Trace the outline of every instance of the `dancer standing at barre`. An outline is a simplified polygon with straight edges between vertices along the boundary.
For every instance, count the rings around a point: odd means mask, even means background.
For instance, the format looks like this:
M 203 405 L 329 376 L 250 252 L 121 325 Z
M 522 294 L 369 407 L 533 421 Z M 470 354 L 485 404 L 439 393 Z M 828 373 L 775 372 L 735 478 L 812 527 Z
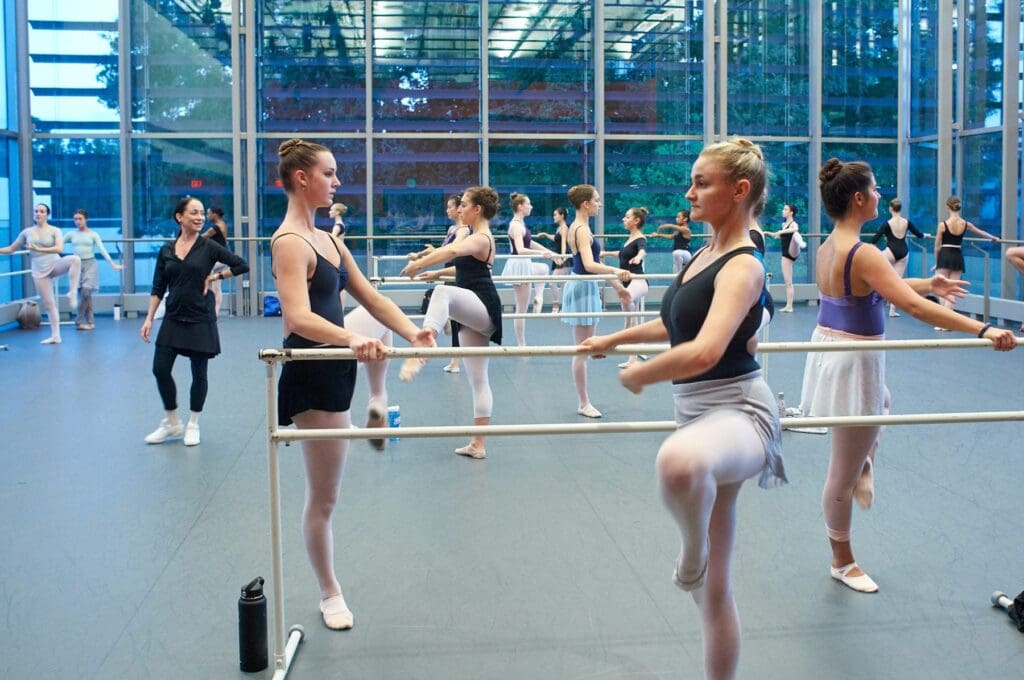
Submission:
M 959 279 L 965 272 L 965 262 L 962 252 L 962 242 L 965 235 L 968 230 L 998 243 L 999 238 L 982 230 L 964 219 L 960 214 L 962 206 L 960 199 L 955 196 L 950 196 L 945 203 L 950 213 L 947 219 L 938 224 L 934 247 L 935 263 L 933 269 L 936 273 L 950 279 Z M 949 300 L 943 300 L 943 306 L 952 309 L 955 304 Z M 947 328 L 936 325 L 935 330 L 943 331 Z
M 908 231 L 919 238 L 925 238 L 924 234 L 909 221 L 901 216 L 902 203 L 897 197 L 889 202 L 890 219 L 883 223 L 872 240 L 872 244 L 877 244 L 882 238 L 886 239 L 885 255 L 900 276 L 904 276 L 909 257 L 909 250 L 906 244 L 906 236 Z M 889 317 L 899 317 L 894 305 L 890 305 Z
M 929 279 L 902 279 L 879 250 L 861 247 L 860 235 L 863 224 L 877 217 L 877 208 L 880 197 L 870 165 L 859 161 L 844 163 L 832 157 L 819 172 L 823 208 L 835 222 L 834 230 L 817 251 L 816 276 L 819 293 L 818 323 L 811 340 L 816 343 L 884 339 L 886 299 L 919 320 L 993 340 L 995 349 L 1005 351 L 1016 347 L 1012 332 L 969 319 L 921 296 L 931 293 L 946 301 L 965 295 L 964 282 L 937 275 Z M 851 545 L 852 502 L 855 498 L 862 507 L 869 507 L 873 498 L 873 464 L 881 428 L 877 426 L 832 427 L 831 454 L 822 499 L 826 530 L 832 550 L 831 577 L 858 592 L 877 592 L 877 584 L 856 564 Z M 817 417 L 844 416 L 878 416 L 888 412 L 890 398 L 885 383 L 885 357 L 882 351 L 809 353 L 806 360 L 801 403 L 804 414 Z
M 691 211 L 681 210 L 677 212 L 675 224 L 664 224 L 659 226 L 652 235 L 653 237 L 672 240 L 673 273 L 677 274 L 687 265 L 692 257 L 690 241 L 691 242 L 692 233 L 689 224 Z M 672 233 L 662 234 L 662 230 Z
M 551 271 L 552 276 L 568 276 L 572 270 L 572 258 L 567 246 L 567 240 L 568 226 L 566 222 L 567 216 L 567 210 L 563 207 L 554 207 L 552 216 L 555 228 L 554 234 L 539 232 L 533 235 L 535 239 L 543 238 L 553 241 Z M 561 308 L 563 287 L 562 282 L 551 281 L 549 285 L 552 299 L 552 313 L 557 314 Z
M 601 274 L 614 274 L 623 282 L 628 282 L 632 279 L 628 270 L 600 263 L 601 246 L 590 231 L 589 220 L 598 214 L 602 206 L 601 197 L 594 186 L 582 183 L 569 189 L 568 197 L 577 212 L 568 233 L 569 244 L 573 254 L 573 275 Z M 562 311 L 566 313 L 600 313 L 603 306 L 598 282 L 594 280 L 571 280 L 564 287 Z M 581 354 L 572 358 L 572 372 L 579 403 L 577 414 L 590 418 L 599 418 L 603 415 L 590 401 L 587 386 L 587 355 Z M 566 317 L 561 320 L 573 328 L 574 340 L 577 345 L 593 336 L 598 321 L 598 317 Z
M 90 228 L 87 223 L 88 215 L 84 209 L 77 209 L 73 215 L 76 230 L 63 236 L 65 243 L 71 243 L 81 262 L 80 289 L 80 306 L 76 320 L 76 330 L 91 330 L 95 329 L 92 296 L 100 289 L 98 268 L 95 255 L 97 249 L 115 271 L 123 271 L 123 266 L 114 262 L 107 251 L 99 234 Z
M 441 245 L 442 247 L 461 240 L 470 234 L 470 230 L 462 221 L 460 214 L 461 195 L 455 194 L 448 197 L 446 203 L 446 215 L 452 222 L 448 229 Z M 449 324 L 451 335 L 451 347 L 456 348 L 460 347 L 458 322 L 450 319 Z M 414 261 L 428 254 L 436 248 L 428 243 L 425 249 L 407 254 L 407 259 Z M 460 373 L 459 357 L 451 357 L 450 362 L 442 369 L 447 373 Z M 444 266 L 452 266 L 450 262 Z
M 78 289 L 80 284 L 81 260 L 77 255 L 61 257 L 64 247 L 63 235 L 60 230 L 49 224 L 50 208 L 45 204 L 38 204 L 35 208 L 35 225 L 23 230 L 11 245 L 0 249 L 0 254 L 10 254 L 24 247 L 29 251 L 32 278 L 46 309 L 52 336 L 43 340 L 40 344 L 60 344 L 62 340 L 60 330 L 60 321 L 59 312 L 54 294 L 54 281 L 65 274 L 69 274 L 70 284 L 67 295 L 71 309 L 75 310 L 78 306 Z
M 628 210 L 622 220 L 629 236 L 619 251 L 604 252 L 601 257 L 617 257 L 620 268 L 629 270 L 631 274 L 643 275 L 647 241 L 643 233 L 643 227 L 649 213 L 647 207 L 633 207 Z M 648 282 L 642 278 L 633 278 L 624 286 L 614 279 L 611 283 L 619 295 L 621 307 L 623 312 L 638 311 L 649 290 Z M 624 319 L 624 328 L 629 328 L 642 322 L 639 316 L 631 316 Z M 627 368 L 638 360 L 638 356 L 633 355 L 617 366 L 621 369 Z
M 378 292 L 358 269 L 354 259 L 341 240 L 315 227 L 315 210 L 329 206 L 338 185 L 336 160 L 328 149 L 318 144 L 293 138 L 280 144 L 278 173 L 289 200 L 286 215 L 271 239 L 272 270 L 281 300 L 286 348 L 351 347 L 358 361 L 382 360 L 387 349 L 379 339 L 362 336 L 345 328 L 339 291 L 348 289 L 370 315 L 417 347 L 434 346 L 433 337 L 418 330 L 392 301 Z M 320 610 L 326 627 L 337 630 L 352 628 L 354 620 L 335 572 L 332 515 L 339 493 L 349 440 L 303 440 L 302 445 L 306 477 L 306 491 L 302 525 L 307 554 L 320 588 Z M 350 407 L 356 375 L 356 362 L 345 360 L 288 361 L 282 369 L 279 384 L 278 417 L 281 427 L 294 423 L 300 429 L 341 429 L 350 427 Z
M 778 311 L 792 313 L 795 293 L 794 280 L 794 266 L 799 256 L 801 250 L 798 223 L 794 220 L 798 210 L 791 204 L 785 204 L 782 209 L 782 215 L 784 222 L 780 230 L 776 232 L 764 232 L 770 236 L 780 239 L 782 259 L 781 263 L 786 293 L 786 306 Z
M 525 220 L 532 212 L 532 204 L 528 195 L 513 192 L 510 197 L 510 203 L 515 215 L 509 222 L 508 235 L 511 256 L 507 260 L 502 272 L 502 277 L 529 277 L 544 276 L 549 272 L 546 264 L 532 261 L 528 255 L 538 255 L 548 258 L 552 257 L 551 251 L 533 244 L 531 231 L 525 224 Z M 532 283 L 526 282 L 513 284 L 517 315 L 525 313 L 529 308 L 530 288 L 534 289 L 534 313 L 540 313 L 543 305 L 544 280 Z M 525 329 L 525 318 L 516 318 L 513 323 L 518 345 L 522 347 L 526 346 Z
M 649 361 L 620 372 L 621 383 L 632 392 L 668 379 L 672 380 L 678 430 L 663 442 L 656 463 L 663 501 L 680 528 L 682 548 L 673 573 L 673 582 L 683 590 L 690 591 L 702 618 L 706 678 L 733 679 L 739 659 L 740 623 L 731 585 L 731 559 L 735 534 L 737 497 L 744 481 L 756 476 L 762 488 L 786 482 L 781 452 L 781 434 L 776 403 L 748 346 L 762 321 L 765 270 L 748 235 L 752 208 L 765 190 L 767 170 L 760 148 L 745 139 L 735 138 L 705 148 L 692 167 L 692 184 L 687 193 L 694 219 L 711 225 L 711 243 L 700 250 L 667 290 L 661 305 L 661 318 L 617 333 L 585 340 L 579 350 L 599 355 L 622 343 L 670 341 L 672 348 Z
M 498 212 L 498 195 L 491 187 L 472 187 L 463 192 L 460 207 L 461 218 L 472 230 L 471 236 L 438 249 L 408 264 L 399 275 L 415 276 L 427 267 L 451 261 L 452 265 L 443 269 L 424 273 L 417 278 L 434 281 L 441 276 L 455 276 L 455 286 L 438 286 L 431 297 L 423 324 L 424 330 L 434 337 L 438 336 L 449 318 L 460 323 L 460 342 L 462 347 L 486 347 L 489 341 L 500 345 L 502 337 L 501 302 L 491 276 L 495 252 L 494 238 L 488 223 Z M 488 357 L 466 357 L 465 362 L 472 393 L 475 426 L 490 424 L 493 399 L 488 377 Z M 484 437 L 472 436 L 469 445 L 455 449 L 456 454 L 482 460 L 486 455 Z M 421 359 L 408 359 L 403 365 L 400 376 L 403 381 L 412 381 L 426 361 Z

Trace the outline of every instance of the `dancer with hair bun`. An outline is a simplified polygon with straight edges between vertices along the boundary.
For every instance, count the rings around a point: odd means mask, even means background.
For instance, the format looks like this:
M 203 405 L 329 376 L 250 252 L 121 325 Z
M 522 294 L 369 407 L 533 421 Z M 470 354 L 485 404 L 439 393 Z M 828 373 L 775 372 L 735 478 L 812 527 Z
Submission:
M 647 207 L 633 207 L 628 210 L 622 220 L 629 235 L 621 250 L 604 252 L 601 257 L 617 257 L 620 268 L 628 270 L 632 274 L 643 275 L 647 241 L 643 233 L 643 228 L 649 213 Z M 638 311 L 649 290 L 646 279 L 632 278 L 625 286 L 616 280 L 610 282 L 619 295 L 621 307 L 623 312 Z M 640 316 L 625 317 L 624 329 L 640 324 Z M 639 359 L 636 355 L 630 355 L 626 361 L 617 366 L 621 369 L 628 368 Z
M 859 238 L 863 224 L 876 218 L 880 196 L 870 165 L 861 161 L 844 162 L 832 157 L 819 172 L 823 208 L 834 221 L 834 229 L 817 251 L 816 276 L 819 293 L 818 325 L 812 336 L 812 343 L 884 340 L 886 299 L 918 320 L 992 340 L 997 351 L 1012 350 L 1016 345 L 1012 333 L 960 315 L 923 297 L 929 293 L 948 301 L 964 295 L 966 282 L 937 275 L 929 279 L 903 279 L 876 248 L 864 248 Z M 873 500 L 873 470 L 881 428 L 877 426 L 832 427 L 831 451 L 822 500 L 827 535 L 832 549 L 831 577 L 857 592 L 877 592 L 878 585 L 857 565 L 851 545 L 852 500 L 867 508 Z M 888 412 L 890 397 L 885 382 L 885 357 L 883 351 L 811 352 L 806 359 L 801 401 L 803 414 L 815 417 L 883 415 Z
M 437 249 L 407 265 L 399 275 L 433 281 L 442 276 L 455 276 L 455 286 L 438 286 L 431 297 L 423 324 L 424 331 L 435 337 L 441 333 L 446 321 L 452 319 L 460 323 L 460 344 L 464 347 L 486 347 L 490 341 L 500 345 L 502 338 L 501 302 L 491 276 L 496 246 L 488 223 L 498 212 L 498 195 L 491 187 L 471 187 L 462 194 L 460 216 L 473 232 L 463 239 Z M 490 424 L 493 399 L 488 377 L 488 357 L 464 357 L 472 394 L 475 426 Z M 455 454 L 482 460 L 487 455 L 483 436 L 473 436 L 468 445 L 455 449 Z M 399 376 L 404 381 L 411 381 L 425 364 L 425 360 L 412 358 L 404 362 Z M 425 272 L 426 267 L 448 262 L 452 265 L 443 269 Z
M 736 531 L 737 499 L 743 482 L 755 476 L 762 488 L 785 483 L 778 410 L 772 394 L 748 345 L 762 322 L 765 269 L 749 236 L 752 209 L 765 190 L 767 171 L 760 147 L 744 139 L 736 138 L 704 148 L 691 170 L 692 183 L 687 193 L 694 219 L 711 226 L 710 244 L 700 249 L 668 289 L 661 304 L 661 318 L 614 334 L 586 339 L 578 349 L 598 356 L 623 343 L 669 341 L 672 348 L 647 362 L 636 364 L 619 373 L 623 386 L 634 393 L 665 380 L 672 380 L 678 430 L 665 440 L 657 456 L 656 467 L 663 501 L 678 525 L 683 545 L 673 571 L 673 582 L 692 596 L 702 619 L 705 678 L 733 679 L 739 662 L 740 622 L 731 584 L 731 561 Z
M 609 266 L 600 262 L 601 246 L 590 231 L 589 220 L 598 214 L 602 206 L 601 198 L 594 185 L 582 184 L 569 188 L 568 197 L 577 212 L 568 232 L 569 245 L 573 254 L 573 275 L 601 274 L 613 274 L 623 282 L 630 282 L 631 276 L 627 269 Z M 599 283 L 594 280 L 571 280 L 564 287 L 562 309 L 563 313 L 600 313 L 603 308 Z M 590 401 L 587 386 L 587 356 L 582 354 L 572 358 L 572 372 L 579 403 L 577 414 L 590 418 L 599 418 L 603 415 Z M 574 341 L 578 345 L 594 335 L 598 317 L 564 317 L 563 322 L 573 327 Z
M 906 235 L 908 231 L 919 238 L 924 238 L 924 234 L 909 221 L 901 216 L 902 204 L 898 198 L 894 198 L 889 202 L 890 219 L 883 223 L 872 240 L 872 244 L 876 244 L 884 237 L 886 241 L 886 248 L 884 252 L 892 265 L 900 276 L 904 276 L 909 256 L 909 250 L 906 245 Z M 894 306 L 890 304 L 889 317 L 895 317 L 899 316 Z
M 544 238 L 552 241 L 552 245 L 551 276 L 568 276 L 572 270 L 573 259 L 567 245 L 568 224 L 566 223 L 567 211 L 564 207 L 554 207 L 552 217 L 555 228 L 553 235 L 543 232 L 534 233 L 534 239 Z M 561 309 L 563 286 L 561 282 L 551 281 L 549 287 L 552 300 L 552 313 L 557 314 Z
M 779 239 L 781 243 L 780 247 L 782 256 L 781 265 L 786 291 L 786 306 L 779 311 L 789 313 L 794 312 L 793 303 L 795 295 L 794 276 L 793 270 L 801 249 L 799 238 L 799 226 L 795 220 L 797 209 L 793 204 L 785 204 L 782 209 L 782 214 L 784 221 L 781 229 L 775 232 L 764 232 L 768 235 Z
M 272 270 L 281 300 L 286 348 L 349 347 L 358 361 L 383 360 L 387 349 L 379 338 L 366 337 L 345 327 L 339 292 L 347 289 L 370 316 L 417 347 L 434 347 L 433 336 L 418 329 L 391 300 L 378 292 L 360 272 L 353 257 L 341 240 L 316 227 L 315 211 L 330 205 L 338 185 L 336 158 L 325 146 L 294 138 L 280 144 L 278 172 L 289 202 L 285 217 L 271 239 Z M 306 478 L 306 490 L 302 526 L 307 555 L 320 587 L 320 611 L 326 627 L 336 630 L 350 629 L 355 623 L 335 571 L 332 517 L 338 498 L 349 440 L 303 440 L 302 447 Z M 300 429 L 343 429 L 351 426 L 350 409 L 356 375 L 356 362 L 345 360 L 288 361 L 282 368 L 278 388 L 278 421 L 282 427 L 293 423 Z
M 945 203 L 950 213 L 947 219 L 938 224 L 934 246 L 935 264 L 932 269 L 938 274 L 950 279 L 958 279 L 965 273 L 965 262 L 962 252 L 962 241 L 968 230 L 998 243 L 999 238 L 977 227 L 963 218 L 960 214 L 962 206 L 961 200 L 955 196 L 950 196 Z M 943 300 L 942 305 L 952 310 L 954 303 L 949 300 Z M 948 330 L 947 328 L 937 325 L 934 330 L 943 331 Z
M 48 205 L 40 203 L 35 208 L 35 225 L 21 231 L 15 241 L 8 246 L 0 248 L 0 254 L 9 254 L 25 247 L 29 252 L 31 273 L 33 281 L 45 307 L 51 331 L 50 337 L 42 340 L 41 344 L 51 345 L 62 343 L 59 311 L 54 294 L 54 281 L 67 273 L 71 282 L 67 295 L 71 309 L 75 311 L 78 307 L 78 290 L 80 285 L 81 261 L 78 255 L 60 256 L 64 248 L 64 239 L 60 230 L 49 223 L 50 209 Z
M 525 220 L 532 212 L 532 204 L 528 195 L 513 192 L 509 198 L 514 214 L 508 225 L 508 237 L 511 255 L 507 260 L 502 272 L 502 277 L 521 277 L 544 276 L 549 272 L 546 264 L 532 261 L 528 256 L 536 254 L 550 259 L 553 254 L 550 250 L 534 244 L 530 229 L 525 225 Z M 543 305 L 544 280 L 533 283 L 513 283 L 517 314 L 525 313 L 528 309 L 531 285 L 534 291 L 534 313 L 540 313 Z M 513 323 L 518 346 L 522 347 L 526 346 L 525 329 L 525 318 L 516 318 Z

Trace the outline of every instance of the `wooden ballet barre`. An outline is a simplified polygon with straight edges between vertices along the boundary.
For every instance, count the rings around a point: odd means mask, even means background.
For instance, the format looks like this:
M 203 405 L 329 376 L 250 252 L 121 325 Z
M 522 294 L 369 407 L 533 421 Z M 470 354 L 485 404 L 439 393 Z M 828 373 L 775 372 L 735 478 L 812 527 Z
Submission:
M 851 351 L 874 351 L 928 349 L 977 349 L 992 348 L 992 340 L 984 339 L 965 338 L 966 339 L 932 340 L 850 341 L 825 343 L 795 342 L 761 343 L 758 348 L 759 353 L 828 352 Z M 580 354 L 576 345 L 562 346 L 503 347 L 499 346 L 450 348 L 446 347 L 425 348 L 393 347 L 386 349 L 389 358 L 416 358 L 484 357 L 573 356 Z M 259 353 L 260 360 L 269 362 L 297 360 L 350 359 L 356 357 L 351 349 L 344 348 L 312 348 L 308 349 L 262 349 Z M 652 343 L 648 344 L 624 344 L 608 350 L 603 354 L 610 355 L 655 354 L 668 349 L 668 343 Z M 1024 344 L 1024 337 L 1016 337 L 1017 345 Z
M 377 439 L 398 436 L 402 438 L 427 438 L 488 436 L 533 436 L 657 432 L 670 432 L 679 429 L 676 421 L 640 421 L 635 422 L 530 424 L 473 426 L 423 426 L 388 428 L 277 429 L 270 434 L 275 441 L 284 442 L 308 440 L 350 439 Z M 919 424 L 951 424 L 1024 421 L 1024 411 L 997 411 L 991 412 L 930 413 L 869 416 L 798 417 L 781 418 L 781 424 L 785 428 L 910 425 Z

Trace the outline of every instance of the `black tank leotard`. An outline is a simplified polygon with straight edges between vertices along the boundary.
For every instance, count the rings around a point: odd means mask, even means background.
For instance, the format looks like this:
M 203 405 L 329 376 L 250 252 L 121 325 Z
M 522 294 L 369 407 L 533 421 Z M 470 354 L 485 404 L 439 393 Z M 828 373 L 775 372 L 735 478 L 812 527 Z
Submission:
M 350 409 L 356 376 L 356 362 L 352 360 L 326 360 L 322 361 L 293 361 L 284 363 L 278 385 L 278 419 L 281 426 L 291 425 L 293 416 L 308 410 L 343 412 Z M 339 293 L 344 290 L 349 277 L 336 242 L 331 239 L 340 259 L 337 267 L 320 254 L 310 241 L 298 234 L 285 233 L 276 238 L 293 235 L 306 241 L 316 254 L 316 265 L 312 276 L 308 281 L 310 309 L 315 314 L 340 327 L 344 327 L 344 318 Z M 292 332 L 284 341 L 284 347 L 290 349 L 297 348 L 330 347 Z

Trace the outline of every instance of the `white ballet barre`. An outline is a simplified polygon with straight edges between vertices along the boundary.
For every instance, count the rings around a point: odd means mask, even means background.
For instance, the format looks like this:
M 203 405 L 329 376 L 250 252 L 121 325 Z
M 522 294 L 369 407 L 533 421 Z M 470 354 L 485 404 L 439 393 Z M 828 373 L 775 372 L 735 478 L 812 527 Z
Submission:
M 627 312 L 619 311 L 595 312 L 547 312 L 535 313 L 531 312 L 517 313 L 502 313 L 502 319 L 551 319 L 574 318 L 617 318 L 643 316 L 653 317 L 659 315 L 660 311 L 652 310 L 644 310 L 642 311 L 631 311 Z M 424 314 L 411 314 L 406 317 L 414 320 L 426 318 Z
M 507 284 L 541 282 L 597 281 L 607 281 L 618 280 L 617 275 L 556 275 L 507 277 L 501 276 L 491 276 L 495 284 L 503 283 Z M 372 284 L 380 286 L 393 285 L 419 285 L 455 281 L 454 277 L 445 276 L 434 279 L 417 279 L 406 277 L 373 277 L 369 279 Z M 633 274 L 630 279 L 641 280 L 672 280 L 677 278 L 678 274 Z
M 636 422 L 594 423 L 559 423 L 549 424 L 438 426 L 402 427 L 398 430 L 387 428 L 278 429 L 271 435 L 278 442 L 312 440 L 389 438 L 399 434 L 403 438 L 433 438 L 487 436 L 542 436 L 553 435 L 668 432 L 678 429 L 676 421 L 640 421 Z M 1024 421 L 1024 411 L 997 411 L 993 412 L 928 413 L 868 416 L 802 417 L 787 417 L 780 420 L 784 428 L 874 426 L 925 424 L 951 424 Z
M 275 669 L 272 680 L 284 680 L 304 635 L 303 627 L 296 625 L 285 631 L 278 447 L 280 443 L 306 440 L 387 438 L 396 433 L 391 428 L 359 428 L 284 430 L 279 428 L 277 414 L 276 364 L 291 360 L 354 359 L 353 350 L 340 348 L 316 349 L 261 349 L 258 357 L 267 364 L 268 452 L 268 479 L 270 500 L 271 528 L 274 659 Z M 465 426 L 401 427 L 402 438 L 420 438 L 470 436 L 535 436 L 569 434 L 600 434 L 674 431 L 678 427 L 674 421 L 652 421 L 648 422 Z M 782 428 L 804 428 L 1024 421 L 1024 411 L 1004 411 L 937 414 L 911 414 L 875 416 L 814 417 L 790 417 L 781 419 Z M 763 352 L 832 351 L 949 348 L 990 348 L 993 342 L 983 339 L 957 340 L 856 341 L 831 343 L 764 343 L 759 349 Z M 579 353 L 575 346 L 551 347 L 389 348 L 387 354 L 392 357 L 513 356 L 571 356 Z M 667 349 L 667 344 L 621 345 L 604 353 L 609 355 L 653 353 Z M 1024 344 L 1024 338 L 1017 337 L 1017 344 Z
M 984 339 L 966 338 L 962 339 L 934 340 L 929 339 L 878 341 L 852 341 L 821 343 L 807 342 L 786 342 L 764 343 L 758 346 L 758 353 L 874 351 L 925 349 L 977 349 L 992 348 L 992 340 Z M 385 348 L 388 358 L 425 358 L 527 356 L 575 356 L 581 353 L 576 345 L 555 346 L 505 347 L 492 345 L 487 347 L 433 348 L 394 347 Z M 355 359 L 355 354 L 350 348 L 323 348 L 302 349 L 264 349 L 259 352 L 259 358 L 264 361 L 313 360 L 336 359 Z M 602 353 L 607 355 L 656 354 L 669 348 L 668 343 L 621 344 Z M 1024 337 L 1016 337 L 1017 345 L 1024 344 Z

